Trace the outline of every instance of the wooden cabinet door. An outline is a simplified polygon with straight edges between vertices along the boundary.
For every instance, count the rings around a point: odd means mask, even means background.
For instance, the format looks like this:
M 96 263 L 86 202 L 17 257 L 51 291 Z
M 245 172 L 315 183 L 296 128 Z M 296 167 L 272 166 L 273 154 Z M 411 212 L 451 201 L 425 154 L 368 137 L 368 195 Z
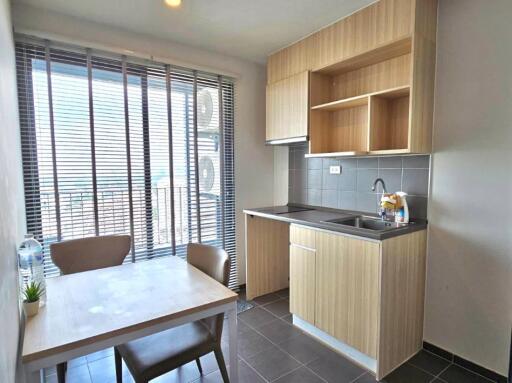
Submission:
M 315 323 L 315 263 L 316 252 L 312 249 L 305 248 L 291 243 L 290 248 L 290 312 L 296 315 L 302 319 L 312 324 Z
M 309 72 L 306 71 L 266 86 L 266 139 L 267 141 L 306 137 L 308 133 L 309 99 Z
M 332 336 L 368 355 L 376 359 L 377 353 L 378 319 L 379 297 L 378 293 L 379 285 L 379 269 L 380 247 L 379 243 L 323 232 L 317 232 L 316 244 L 317 248 L 316 265 L 316 290 L 315 325 Z

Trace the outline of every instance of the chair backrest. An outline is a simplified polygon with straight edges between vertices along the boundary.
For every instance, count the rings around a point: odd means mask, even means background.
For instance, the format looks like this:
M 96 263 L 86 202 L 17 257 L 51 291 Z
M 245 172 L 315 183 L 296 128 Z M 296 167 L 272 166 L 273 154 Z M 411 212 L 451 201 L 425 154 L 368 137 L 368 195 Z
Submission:
M 187 261 L 197 268 L 224 285 L 227 286 L 229 281 L 230 267 L 229 257 L 225 250 L 212 246 L 194 243 L 189 243 L 187 247 Z
M 50 245 L 51 255 L 53 262 L 60 270 L 62 274 L 69 274 L 113 266 L 121 265 L 131 249 L 131 235 L 107 235 L 80 239 L 68 240 Z
M 187 261 L 194 266 L 214 279 L 228 287 L 230 272 L 230 262 L 229 257 L 225 250 L 217 248 L 213 246 L 192 243 L 187 245 Z M 223 325 L 224 314 L 219 314 L 213 317 L 207 318 L 202 321 L 208 328 L 218 343 L 221 341 Z

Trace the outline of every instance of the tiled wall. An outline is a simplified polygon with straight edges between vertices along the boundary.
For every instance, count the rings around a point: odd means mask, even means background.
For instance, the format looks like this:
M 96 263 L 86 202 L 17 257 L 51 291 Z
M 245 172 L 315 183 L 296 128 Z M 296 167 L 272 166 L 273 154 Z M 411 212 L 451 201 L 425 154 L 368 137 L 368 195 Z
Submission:
M 374 213 L 378 211 L 378 205 L 382 191 L 380 185 L 376 192 L 371 191 L 374 180 L 379 177 L 385 181 L 388 192 L 404 191 L 410 194 L 407 198 L 410 209 L 411 218 L 427 218 L 427 212 L 429 177 L 429 155 L 336 159 L 304 158 L 307 146 L 292 146 L 289 152 L 289 202 Z M 330 165 L 341 165 L 341 174 L 337 175 L 328 174 Z

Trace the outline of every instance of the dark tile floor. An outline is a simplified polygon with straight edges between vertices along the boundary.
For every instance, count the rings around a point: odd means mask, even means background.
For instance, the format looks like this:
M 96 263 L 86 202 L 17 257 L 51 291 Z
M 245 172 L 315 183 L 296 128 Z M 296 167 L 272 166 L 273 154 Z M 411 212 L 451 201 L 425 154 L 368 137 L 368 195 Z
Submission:
M 240 383 L 251 383 L 276 382 L 283 383 L 376 383 L 375 378 L 369 373 L 310 337 L 291 325 L 291 316 L 288 310 L 288 290 L 255 299 L 255 308 L 239 314 L 238 348 Z M 426 351 L 422 351 L 384 379 L 382 383 L 489 383 L 490 381 Z M 67 383 L 115 383 L 115 374 L 113 350 L 108 349 L 69 362 L 67 379 Z M 202 358 L 203 376 L 200 375 L 194 362 L 188 364 L 152 381 L 156 383 L 201 382 L 216 383 L 222 381 L 215 359 L 211 354 Z M 45 371 L 47 383 L 57 383 L 55 368 Z M 133 381 L 127 369 L 123 366 L 123 382 L 132 383 Z M 223 339 L 223 346 L 226 357 L 228 350 L 227 340 Z

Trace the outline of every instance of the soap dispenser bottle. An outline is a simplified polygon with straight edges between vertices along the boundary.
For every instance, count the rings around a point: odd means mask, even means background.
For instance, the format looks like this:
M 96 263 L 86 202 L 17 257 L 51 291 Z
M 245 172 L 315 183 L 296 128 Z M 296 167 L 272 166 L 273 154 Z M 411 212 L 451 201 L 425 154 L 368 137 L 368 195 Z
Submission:
M 400 197 L 401 201 L 401 206 L 396 216 L 395 217 L 395 221 L 398 222 L 405 223 L 409 223 L 409 210 L 406 198 L 407 194 L 407 193 L 401 191 L 395 193 Z

